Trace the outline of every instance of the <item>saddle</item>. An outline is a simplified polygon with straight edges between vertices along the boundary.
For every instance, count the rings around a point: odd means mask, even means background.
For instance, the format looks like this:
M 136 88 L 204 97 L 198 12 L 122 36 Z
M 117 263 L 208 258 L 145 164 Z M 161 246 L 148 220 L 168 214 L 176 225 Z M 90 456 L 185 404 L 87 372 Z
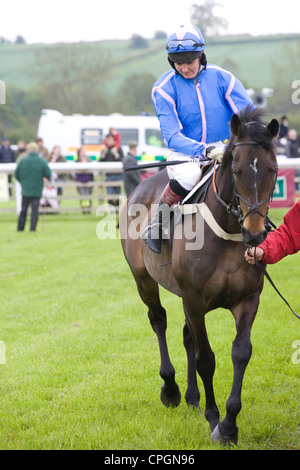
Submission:
M 214 170 L 214 162 L 210 162 L 209 164 L 203 166 L 199 182 L 196 185 L 185 198 L 181 203 L 181 205 L 187 204 L 198 203 L 201 199 L 205 200 L 207 191 L 212 181 Z
M 179 205 L 175 206 L 170 216 L 170 230 L 168 239 L 170 247 L 172 253 L 173 244 L 174 232 L 177 225 L 182 222 L 183 213 L 186 212 L 182 208 L 183 205 L 187 206 L 189 205 L 198 203 L 205 200 L 208 189 L 211 183 L 213 178 L 214 168 L 214 162 L 208 164 L 203 166 L 199 182 L 195 186 Z

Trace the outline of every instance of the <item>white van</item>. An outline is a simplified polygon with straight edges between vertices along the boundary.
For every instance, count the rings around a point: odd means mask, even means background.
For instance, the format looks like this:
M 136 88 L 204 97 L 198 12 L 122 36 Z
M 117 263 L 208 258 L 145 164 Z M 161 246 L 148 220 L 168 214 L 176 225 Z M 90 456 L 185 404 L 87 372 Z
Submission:
M 161 138 L 159 122 L 156 116 L 126 116 L 118 114 L 114 114 L 106 116 L 87 115 L 75 114 L 66 116 L 56 110 L 44 109 L 43 108 L 39 122 L 37 136 L 43 139 L 44 145 L 51 152 L 55 145 L 59 145 L 63 156 L 68 160 L 72 160 L 76 157 L 78 148 L 82 146 L 85 148 L 87 154 L 91 159 L 95 160 L 99 159 L 103 146 L 103 142 L 111 127 L 117 129 L 121 135 L 121 146 L 125 155 L 128 150 L 128 143 L 135 140 L 138 144 L 138 158 L 142 160 L 163 160 L 169 153 Z

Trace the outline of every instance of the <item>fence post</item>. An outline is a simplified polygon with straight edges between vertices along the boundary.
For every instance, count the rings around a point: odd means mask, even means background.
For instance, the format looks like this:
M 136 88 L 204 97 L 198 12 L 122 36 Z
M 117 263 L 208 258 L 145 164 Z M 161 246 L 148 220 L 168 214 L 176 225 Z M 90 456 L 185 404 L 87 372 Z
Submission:
M 99 172 L 98 174 L 99 184 L 99 204 L 102 204 L 104 199 L 104 184 L 103 186 L 104 180 L 104 174 L 103 172 Z
M 16 211 L 17 215 L 19 215 L 21 211 L 22 203 L 22 190 L 21 185 L 16 179 L 15 182 L 15 189 L 16 207 Z

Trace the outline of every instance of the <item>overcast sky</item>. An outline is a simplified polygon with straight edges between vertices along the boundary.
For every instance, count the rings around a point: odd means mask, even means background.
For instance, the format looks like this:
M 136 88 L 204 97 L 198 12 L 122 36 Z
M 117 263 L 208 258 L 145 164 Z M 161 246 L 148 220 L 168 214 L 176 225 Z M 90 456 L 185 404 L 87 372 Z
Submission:
M 191 22 L 191 5 L 196 4 L 201 4 L 202 0 L 85 0 L 80 2 L 75 0 L 3 0 L 1 8 L 0 36 L 14 41 L 17 35 L 22 35 L 28 44 L 42 42 L 46 43 L 88 41 L 107 39 L 128 39 L 134 34 L 139 34 L 146 38 L 153 37 L 154 32 L 160 30 L 170 33 L 179 25 Z M 296 0 L 286 0 L 278 3 L 273 0 L 217 0 L 222 7 L 216 7 L 215 13 L 225 18 L 228 22 L 228 33 L 232 34 L 241 33 L 248 33 L 252 35 L 286 33 L 300 33 L 300 2 Z

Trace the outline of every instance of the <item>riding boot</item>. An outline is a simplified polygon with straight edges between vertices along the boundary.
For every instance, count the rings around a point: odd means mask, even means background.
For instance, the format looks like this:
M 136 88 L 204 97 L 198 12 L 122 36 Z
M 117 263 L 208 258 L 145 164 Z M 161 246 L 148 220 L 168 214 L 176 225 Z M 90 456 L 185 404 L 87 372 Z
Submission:
M 166 186 L 160 199 L 154 215 L 149 225 L 144 232 L 142 236 L 146 243 L 149 248 L 154 252 L 159 254 L 161 251 L 163 235 L 163 227 L 166 227 L 168 225 L 170 218 L 170 210 L 163 210 L 162 205 L 164 204 L 169 207 L 181 201 L 186 195 L 177 195 L 171 188 L 169 182 L 167 186 Z

